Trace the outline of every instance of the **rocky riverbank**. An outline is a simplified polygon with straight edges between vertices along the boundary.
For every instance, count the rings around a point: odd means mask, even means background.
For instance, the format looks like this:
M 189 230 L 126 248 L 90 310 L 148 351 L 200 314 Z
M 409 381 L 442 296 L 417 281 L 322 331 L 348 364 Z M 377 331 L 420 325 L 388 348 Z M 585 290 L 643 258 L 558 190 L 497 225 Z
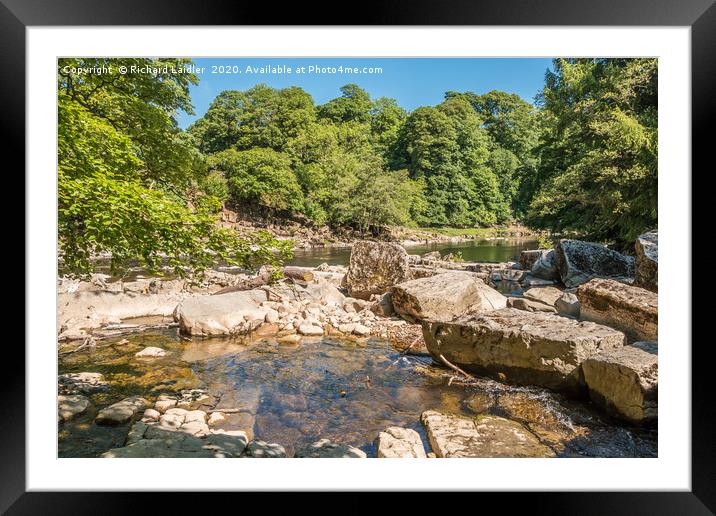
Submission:
M 314 268 L 286 267 L 283 280 L 270 281 L 270 271 L 231 274 L 211 271 L 200 281 L 145 279 L 111 282 L 99 274 L 88 281 L 59 280 L 59 341 L 77 342 L 77 348 L 95 345 L 100 340 L 159 326 L 177 326 L 185 339 L 246 335 L 272 338 L 285 345 L 298 345 L 304 338 L 321 337 L 363 340 L 374 338 L 387 340 L 404 353 L 430 355 L 435 363 L 445 368 L 446 381 L 471 385 L 483 375 L 508 384 L 546 387 L 579 399 L 589 398 L 607 414 L 633 425 L 651 425 L 657 420 L 658 369 L 656 272 L 658 268 L 658 242 L 655 232 L 637 242 L 637 259 L 623 256 L 600 245 L 564 239 L 554 249 L 523 252 L 519 262 L 477 263 L 446 260 L 438 253 L 415 256 L 396 243 L 362 241 L 353 246 L 349 267 L 324 264 Z M 250 407 L 243 407 L 241 400 L 217 400 L 201 390 L 162 395 L 152 403 L 142 396 L 128 398 L 99 410 L 95 424 L 133 424 L 123 447 L 106 452 L 105 456 L 270 457 L 287 456 L 281 445 L 262 442 L 253 436 Z M 421 454 L 412 429 L 389 427 L 377 437 L 378 457 L 555 456 L 555 450 L 535 428 L 515 420 L 477 411 L 476 417 L 437 412 L 426 406 L 422 418 L 431 451 Z M 87 371 L 78 378 L 62 378 L 58 422 L 67 421 L 87 411 L 93 390 L 102 389 L 102 379 Z M 322 439 L 295 453 L 297 457 L 365 457 L 365 453 L 352 447 Z M 519 283 L 525 294 L 506 298 L 495 287 L 506 282 Z M 162 356 L 162 348 L 144 349 L 136 354 L 145 361 Z

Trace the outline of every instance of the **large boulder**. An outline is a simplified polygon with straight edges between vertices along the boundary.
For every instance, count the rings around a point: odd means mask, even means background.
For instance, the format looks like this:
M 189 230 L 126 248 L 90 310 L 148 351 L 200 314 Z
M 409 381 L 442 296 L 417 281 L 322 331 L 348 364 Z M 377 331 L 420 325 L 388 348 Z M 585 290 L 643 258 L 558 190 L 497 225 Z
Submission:
M 219 295 L 188 298 L 177 306 L 174 316 L 179 323 L 181 331 L 186 334 L 200 336 L 226 335 L 243 332 L 250 328 L 251 321 L 263 321 L 270 308 L 260 305 L 269 298 L 265 290 L 252 290 L 228 293 Z
M 638 237 L 635 244 L 635 251 L 636 255 L 635 266 L 635 284 L 652 291 L 658 292 L 658 232 L 655 230 L 646 233 Z
M 546 251 L 534 262 L 530 270 L 531 275 L 537 278 L 554 281 L 559 279 L 559 273 L 557 269 L 556 251 L 552 250 Z
M 368 300 L 372 294 L 382 294 L 394 285 L 411 279 L 408 255 L 405 249 L 398 244 L 372 241 L 358 241 L 351 250 L 350 261 L 348 271 L 344 278 L 344 284 L 351 297 Z
M 442 458 L 509 458 L 554 457 L 555 453 L 548 447 L 540 443 L 539 439 L 520 424 L 498 416 L 483 414 L 473 418 L 444 414 L 430 410 L 423 412 L 421 419 L 426 428 L 429 443 L 435 455 Z
M 426 320 L 422 323 L 425 342 L 428 350 L 436 362 L 444 363 L 443 359 L 466 370 L 499 377 L 511 383 L 542 386 L 575 394 L 582 392 L 584 386 L 579 367 L 584 360 L 601 351 L 623 346 L 626 338 L 622 332 L 590 322 L 581 322 L 551 314 L 540 312 L 528 312 L 512 308 L 461 317 L 453 321 Z
M 611 414 L 636 424 L 644 424 L 652 422 L 657 418 L 658 400 L 658 349 L 655 342 L 639 342 L 632 345 L 604 352 L 589 358 L 582 364 L 585 380 L 589 389 L 590 396 L 595 403 L 601 406 Z
M 634 258 L 625 256 L 602 245 L 576 240 L 562 239 L 555 249 L 556 266 L 562 281 L 567 288 L 572 288 L 587 282 L 593 278 L 607 278 L 622 281 L 633 281 L 634 273 Z
M 380 433 L 376 439 L 377 458 L 427 458 L 420 435 L 414 430 L 400 427 L 390 427 Z
M 623 331 L 631 341 L 644 340 L 654 341 L 658 340 L 658 295 L 645 289 L 606 279 L 594 279 L 578 288 L 576 294 L 580 304 L 580 318 L 609 326 Z
M 401 283 L 393 287 L 392 303 L 396 312 L 405 318 L 413 320 L 420 320 L 428 318 L 441 319 L 451 319 L 469 313 L 482 312 L 506 307 L 506 298 L 501 293 L 487 285 L 473 273 L 455 271 L 430 277 L 413 280 Z

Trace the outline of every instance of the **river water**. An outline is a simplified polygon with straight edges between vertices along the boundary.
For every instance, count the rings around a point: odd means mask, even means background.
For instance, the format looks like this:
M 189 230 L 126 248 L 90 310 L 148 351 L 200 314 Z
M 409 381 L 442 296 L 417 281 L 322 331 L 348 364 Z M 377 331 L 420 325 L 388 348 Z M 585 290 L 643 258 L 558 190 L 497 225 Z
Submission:
M 521 251 L 539 248 L 538 242 L 533 239 L 516 239 L 496 238 L 488 240 L 469 240 L 461 242 L 440 242 L 406 246 L 407 252 L 411 254 L 422 254 L 433 251 L 439 251 L 443 257 L 449 253 L 462 255 L 463 260 L 471 262 L 503 262 L 515 260 L 519 257 Z M 287 263 L 292 265 L 313 267 L 325 262 L 334 265 L 348 265 L 351 251 L 350 247 L 328 247 L 324 248 L 297 249 L 294 253 L 294 258 Z
M 153 402 L 158 395 L 193 388 L 206 389 L 210 394 L 255 400 L 255 438 L 284 445 L 290 457 L 298 448 L 324 438 L 362 448 L 370 457 L 376 456 L 374 441 L 380 431 L 392 426 L 414 428 L 421 436 L 428 452 L 427 441 L 420 419 L 421 412 L 431 409 L 447 413 L 467 415 L 484 412 L 500 415 L 521 422 L 562 457 L 648 457 L 657 455 L 656 432 L 623 427 L 592 410 L 588 403 L 570 401 L 543 389 L 513 387 L 486 380 L 474 386 L 451 384 L 444 371 L 433 367 L 428 356 L 403 356 L 387 342 L 378 339 L 342 340 L 331 338 L 305 338 L 297 345 L 287 346 L 270 339 L 235 338 L 182 340 L 175 328 L 130 336 L 124 344 L 120 338 L 99 341 L 97 347 L 65 356 L 59 363 L 59 373 L 90 371 L 103 373 L 110 386 L 108 391 L 91 396 L 93 406 L 84 416 L 59 426 L 59 457 L 95 457 L 112 448 L 122 447 L 130 425 L 115 427 L 97 426 L 93 421 L 98 409 L 132 395 L 141 395 Z M 158 346 L 169 352 L 164 358 L 136 359 L 133 354 L 147 346 Z

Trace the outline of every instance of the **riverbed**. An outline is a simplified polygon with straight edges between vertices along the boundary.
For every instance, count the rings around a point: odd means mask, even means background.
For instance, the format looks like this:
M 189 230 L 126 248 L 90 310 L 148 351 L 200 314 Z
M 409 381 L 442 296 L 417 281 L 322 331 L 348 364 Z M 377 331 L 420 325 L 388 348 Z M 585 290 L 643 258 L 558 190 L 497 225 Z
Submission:
M 448 371 L 433 366 L 429 357 L 405 355 L 395 350 L 389 342 L 379 339 L 303 338 L 299 344 L 283 345 L 272 339 L 236 338 L 183 340 L 175 328 L 102 341 L 96 347 L 65 356 L 59 363 L 59 373 L 93 371 L 103 373 L 110 389 L 91 396 L 93 406 L 85 415 L 59 426 L 59 457 L 95 457 L 112 448 L 122 447 L 130 425 L 116 427 L 98 426 L 93 421 L 98 409 L 132 395 L 141 395 L 152 401 L 161 394 L 178 392 L 184 389 L 200 388 L 218 397 L 229 396 L 253 403 L 253 430 L 255 438 L 284 445 L 290 457 L 299 448 L 323 438 L 361 448 L 370 458 L 376 455 L 374 441 L 379 432 L 391 426 L 400 426 L 416 430 L 429 450 L 420 415 L 425 409 L 469 416 L 478 413 L 490 413 L 516 420 L 532 431 L 560 457 L 651 457 L 657 454 L 656 431 L 624 427 L 599 414 L 587 402 L 568 400 L 546 390 L 508 386 L 485 379 L 470 387 L 453 382 Z M 168 354 L 160 358 L 136 358 L 133 354 L 147 346 L 162 347 Z

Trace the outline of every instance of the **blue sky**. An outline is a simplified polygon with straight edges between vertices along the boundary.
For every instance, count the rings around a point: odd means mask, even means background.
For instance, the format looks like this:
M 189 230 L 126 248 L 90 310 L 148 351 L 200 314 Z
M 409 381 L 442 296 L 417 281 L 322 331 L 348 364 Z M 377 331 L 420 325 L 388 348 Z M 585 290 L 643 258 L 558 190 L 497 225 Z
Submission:
M 205 68 L 199 75 L 200 83 L 191 87 L 191 95 L 196 114 L 192 116 L 182 112 L 178 117 L 179 125 L 184 128 L 203 115 L 215 97 L 226 89 L 244 90 L 262 82 L 276 88 L 299 86 L 311 94 L 317 105 L 341 95 L 339 87 L 354 82 L 370 93 L 373 98 L 384 96 L 395 98 L 402 107 L 409 111 L 421 106 L 439 104 L 446 91 L 468 91 L 483 93 L 496 89 L 519 95 L 530 103 L 543 85 L 545 72 L 551 65 L 551 59 L 539 58 L 194 58 L 195 66 Z M 383 73 L 330 73 L 308 68 L 312 66 L 318 68 L 381 68 Z M 245 67 L 289 67 L 292 73 L 268 71 L 248 74 Z M 213 66 L 236 67 L 241 73 L 219 73 L 221 69 L 211 70 Z M 297 70 L 304 66 L 304 74 Z

